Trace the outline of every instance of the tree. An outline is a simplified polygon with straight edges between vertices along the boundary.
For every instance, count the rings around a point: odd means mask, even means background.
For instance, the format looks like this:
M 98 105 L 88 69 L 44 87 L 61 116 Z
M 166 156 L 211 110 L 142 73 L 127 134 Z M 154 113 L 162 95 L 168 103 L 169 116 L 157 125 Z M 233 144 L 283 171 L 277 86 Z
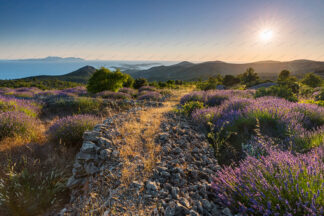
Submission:
M 169 85 L 174 85 L 175 83 L 175 81 L 173 80 L 168 80 L 167 83 Z
M 159 81 L 158 84 L 160 88 L 164 88 L 167 87 L 167 83 L 165 82 Z
M 135 79 L 135 81 L 133 85 L 134 88 L 137 89 L 138 89 L 143 86 L 147 86 L 149 85 L 148 81 L 144 78 L 139 78 Z
M 298 93 L 299 91 L 299 85 L 298 85 L 296 77 L 292 76 L 290 76 L 290 71 L 286 70 L 282 70 L 284 71 L 281 71 L 278 77 L 277 81 L 280 86 L 284 86 L 290 89 L 294 93 Z
M 232 75 L 224 75 L 226 76 L 222 79 L 224 80 L 222 81 L 225 86 L 232 86 L 236 84 L 239 84 L 240 83 L 240 79 Z
M 243 84 L 250 85 L 256 84 L 259 79 L 259 77 L 257 73 L 255 72 L 253 68 L 248 68 L 244 73 L 239 76 Z
M 124 83 L 126 82 L 128 78 L 126 74 L 123 74 L 118 68 L 116 71 L 112 72 L 108 69 L 103 67 L 99 69 L 91 76 L 91 77 L 88 82 L 87 86 L 87 90 L 92 93 L 95 93 L 107 90 L 113 91 L 117 91 L 121 88 L 122 88 Z
M 320 76 L 313 74 L 315 73 L 310 73 L 306 74 L 306 75 L 302 81 L 302 83 L 309 86 L 313 88 L 321 86 L 322 82 L 323 84 L 323 80 Z
M 126 77 L 127 75 L 127 79 L 125 83 L 124 81 L 123 87 L 133 87 L 134 81 L 135 81 L 129 74 L 125 74 Z
M 290 71 L 286 70 L 282 70 L 284 71 L 281 71 L 278 77 L 278 82 L 283 82 L 287 81 L 290 77 Z

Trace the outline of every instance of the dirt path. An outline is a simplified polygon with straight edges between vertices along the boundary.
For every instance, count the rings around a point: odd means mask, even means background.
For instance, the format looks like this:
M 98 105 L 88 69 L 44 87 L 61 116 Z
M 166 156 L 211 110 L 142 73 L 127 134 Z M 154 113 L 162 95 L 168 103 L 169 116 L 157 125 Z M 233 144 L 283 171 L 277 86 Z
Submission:
M 106 120 L 101 126 L 96 127 L 94 131 L 85 135 L 85 143 L 77 157 L 74 172 L 74 178 L 69 182 L 78 183 L 72 186 L 72 197 L 71 204 L 61 212 L 61 215 L 198 215 L 221 215 L 220 207 L 215 204 L 216 200 L 210 192 L 210 183 L 212 175 L 217 171 L 218 167 L 212 151 L 203 134 L 199 133 L 197 128 L 185 119 L 171 111 L 178 105 L 180 97 L 189 91 L 178 91 L 176 95 L 160 107 L 140 108 L 116 116 Z

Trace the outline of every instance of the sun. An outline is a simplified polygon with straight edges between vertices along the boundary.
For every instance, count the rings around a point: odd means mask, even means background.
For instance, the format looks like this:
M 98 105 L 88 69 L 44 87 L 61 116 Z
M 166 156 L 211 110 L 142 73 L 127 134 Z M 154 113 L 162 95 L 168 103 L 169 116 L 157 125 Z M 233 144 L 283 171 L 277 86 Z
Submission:
M 259 37 L 260 35 L 260 39 L 265 42 L 269 42 L 273 37 L 273 31 L 270 29 L 265 29 L 261 31 Z

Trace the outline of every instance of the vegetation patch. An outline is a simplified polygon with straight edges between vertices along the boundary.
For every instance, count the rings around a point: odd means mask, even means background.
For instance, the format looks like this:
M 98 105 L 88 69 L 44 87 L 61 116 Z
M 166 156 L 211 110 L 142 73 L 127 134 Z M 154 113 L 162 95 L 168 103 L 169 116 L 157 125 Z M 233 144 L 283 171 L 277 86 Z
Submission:
M 49 128 L 49 132 L 50 140 L 56 143 L 67 146 L 72 147 L 80 147 L 82 143 L 82 137 L 84 132 L 87 131 L 92 130 L 94 126 L 100 122 L 100 119 L 97 117 L 89 115 L 77 115 L 73 116 L 69 116 L 58 120 Z
M 226 167 L 219 171 L 212 185 L 215 190 L 217 196 L 222 200 L 223 204 L 231 209 L 236 213 L 238 212 L 247 215 L 303 215 L 322 215 L 324 203 L 323 178 L 323 162 L 324 156 L 322 148 L 318 148 L 307 154 L 303 155 L 294 155 L 288 152 L 276 151 L 272 151 L 268 152 L 269 155 L 258 159 L 254 157 L 249 157 L 240 163 L 238 167 Z

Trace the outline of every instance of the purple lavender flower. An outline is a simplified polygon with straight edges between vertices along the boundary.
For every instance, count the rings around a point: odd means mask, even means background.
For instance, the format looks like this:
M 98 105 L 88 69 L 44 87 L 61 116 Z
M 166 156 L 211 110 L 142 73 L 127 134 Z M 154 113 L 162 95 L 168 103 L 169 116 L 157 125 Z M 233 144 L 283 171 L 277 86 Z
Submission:
M 212 186 L 215 190 L 216 195 L 221 199 L 223 203 L 236 212 L 251 214 L 265 215 L 270 211 L 274 214 L 285 215 L 292 211 L 297 215 L 320 215 L 323 210 L 323 202 L 324 192 L 323 187 L 324 181 L 323 177 L 324 173 L 324 151 L 322 146 L 305 155 L 294 155 L 288 152 L 278 151 L 270 151 L 268 156 L 257 159 L 253 157 L 248 157 L 240 163 L 238 167 L 225 167 L 217 173 Z M 264 196 L 258 196 L 261 192 Z M 311 167 L 312 171 L 308 172 Z M 292 178 L 292 181 L 287 179 Z M 307 186 L 307 181 L 310 186 Z
M 132 96 L 126 93 L 120 92 L 104 91 L 102 92 L 100 92 L 96 94 L 96 97 L 99 97 L 109 99 L 130 99 L 131 97 Z
M 58 143 L 69 146 L 80 146 L 82 142 L 82 137 L 84 132 L 88 130 L 91 130 L 94 126 L 100 122 L 100 120 L 98 117 L 90 115 L 73 115 L 75 116 L 70 116 L 62 118 L 56 121 L 50 128 L 48 132 L 52 141 Z
M 162 95 L 158 92 L 154 92 L 153 91 L 149 92 L 144 93 L 146 94 L 141 94 L 138 98 L 138 100 L 145 100 L 158 101 L 162 99 Z

